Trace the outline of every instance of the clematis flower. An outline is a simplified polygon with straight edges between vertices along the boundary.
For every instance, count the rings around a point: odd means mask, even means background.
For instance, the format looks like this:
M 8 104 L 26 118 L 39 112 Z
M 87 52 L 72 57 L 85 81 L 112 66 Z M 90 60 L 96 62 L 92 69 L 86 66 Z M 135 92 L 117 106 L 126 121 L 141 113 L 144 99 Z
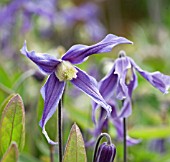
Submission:
M 123 141 L 124 136 L 123 127 L 123 122 L 122 118 L 119 118 L 118 113 L 118 106 L 115 101 L 111 101 L 107 103 L 112 107 L 112 111 L 110 116 L 107 119 L 106 117 L 106 113 L 103 108 L 100 111 L 100 115 L 93 131 L 91 131 L 91 133 L 93 137 L 91 140 L 86 143 L 86 146 L 91 146 L 95 144 L 95 139 L 103 132 L 108 131 L 109 126 L 109 122 L 111 122 L 115 128 L 116 130 L 116 140 L 121 141 Z M 132 138 L 131 137 L 127 135 L 126 138 L 127 146 L 130 146 L 135 145 L 141 142 L 141 140 Z
M 168 93 L 168 90 L 170 86 L 170 76 L 166 75 L 163 74 L 158 71 L 156 72 L 148 72 L 143 70 L 135 63 L 133 59 L 127 56 L 126 55 L 124 51 L 121 51 L 118 59 L 115 60 L 112 70 L 99 82 L 99 90 L 101 94 L 106 101 L 112 98 L 112 97 L 116 97 L 118 100 L 122 100 L 123 102 L 123 106 L 120 113 L 119 112 L 119 117 L 127 117 L 131 114 L 132 110 L 131 105 L 131 99 L 133 91 L 134 91 L 138 84 L 137 79 L 136 71 L 144 78 L 153 86 L 163 93 L 166 94 Z M 93 121 L 95 121 L 95 111 L 98 105 L 94 104 L 93 109 Z
M 45 126 L 47 122 L 52 116 L 56 110 L 58 103 L 62 96 L 66 82 L 69 81 L 94 100 L 98 104 L 102 106 L 107 112 L 108 116 L 111 111 L 111 107 L 107 104 L 99 92 L 97 82 L 94 78 L 90 76 L 85 72 L 74 66 L 74 64 L 79 64 L 87 60 L 88 56 L 94 54 L 98 54 L 111 51 L 113 47 L 119 44 L 125 44 L 123 43 L 131 44 L 132 42 L 122 37 L 118 37 L 114 35 L 109 34 L 100 42 L 91 46 L 83 45 L 74 45 L 63 55 L 61 59 L 57 59 L 53 56 L 46 54 L 40 54 L 33 51 L 27 51 L 26 41 L 21 49 L 21 53 L 23 54 L 33 61 L 39 67 L 41 71 L 49 75 L 49 76 L 45 84 L 41 89 L 41 93 L 45 103 L 42 118 L 40 122 L 40 126 L 42 127 L 43 131 L 42 131 L 45 136 L 50 144 L 57 144 L 49 139 L 47 132 L 45 130 Z

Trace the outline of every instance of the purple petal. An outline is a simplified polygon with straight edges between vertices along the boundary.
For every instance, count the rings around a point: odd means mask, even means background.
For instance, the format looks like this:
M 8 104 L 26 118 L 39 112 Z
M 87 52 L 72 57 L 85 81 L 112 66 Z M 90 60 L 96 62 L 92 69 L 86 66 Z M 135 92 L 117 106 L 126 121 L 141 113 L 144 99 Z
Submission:
M 55 72 L 56 67 L 60 61 L 59 61 L 53 56 L 51 56 L 47 54 L 41 54 L 37 53 L 34 51 L 29 52 L 27 49 L 26 42 L 27 41 L 25 41 L 23 46 L 21 50 L 20 50 L 22 54 L 26 55 L 26 56 L 34 62 L 39 67 L 42 72 L 49 74 L 53 72 L 54 70 Z
M 128 85 L 127 84 L 128 88 L 128 93 L 130 98 L 132 98 L 132 94 L 133 92 L 136 88 L 138 84 L 137 76 L 133 68 L 131 69 L 132 71 L 132 79 Z
M 115 102 L 112 101 L 108 103 L 111 105 L 112 109 L 111 117 L 110 118 L 112 122 L 115 127 L 117 132 L 117 136 L 118 140 L 123 141 L 124 132 L 123 131 L 123 121 L 122 119 L 124 118 L 120 118 L 118 115 L 118 108 Z M 127 143 L 128 147 L 129 146 L 137 144 L 141 142 L 141 140 L 136 139 L 132 138 L 127 135 L 126 137 Z
M 41 0 L 41 3 L 38 3 L 38 1 L 27 1 L 23 6 L 24 10 L 26 10 L 26 11 L 31 13 L 32 15 L 35 14 L 43 17 L 47 17 L 48 19 L 52 21 L 55 18 L 56 8 L 55 9 L 56 5 L 55 1 L 51 0 L 47 1 L 45 0 Z
M 90 97 L 97 103 L 103 107 L 107 112 L 108 116 L 109 116 L 111 111 L 111 107 L 108 105 L 99 92 L 97 85 L 97 81 L 92 77 L 88 75 L 88 74 L 81 70 L 77 68 L 76 68 L 78 72 L 77 74 L 77 78 L 70 81 L 74 84 L 74 85 L 78 87 L 79 89 L 85 93 Z
M 77 22 L 80 21 L 87 22 L 91 20 L 97 19 L 98 13 L 98 8 L 96 4 L 88 2 L 90 3 L 85 3 L 81 5 L 80 5 L 77 7 L 72 7 L 68 8 L 65 10 L 61 11 L 63 16 L 61 17 L 64 17 L 67 24 L 67 26 L 73 25 Z M 90 20 L 89 18 L 90 16 Z M 80 13 L 82 14 L 79 14 Z
M 123 105 L 120 112 L 119 117 L 120 118 L 125 118 L 129 117 L 132 113 L 132 107 L 131 102 L 131 98 L 128 97 L 123 101 Z
M 88 20 L 84 26 L 85 26 L 86 33 L 89 34 L 90 38 L 88 39 L 95 41 L 95 42 L 101 40 L 106 34 L 106 30 L 102 24 L 97 20 L 99 19 L 92 19 L 91 21 L 91 18 L 89 22 Z
M 117 78 L 118 80 L 117 76 L 118 75 L 114 73 L 115 71 L 115 66 L 113 66 L 112 70 L 99 82 L 99 90 L 101 94 L 106 101 L 108 99 L 113 95 L 114 91 L 114 90 L 117 84 Z
M 168 90 L 170 86 L 170 76 L 166 75 L 163 74 L 157 71 L 158 72 L 155 72 L 151 73 L 143 70 L 130 58 L 129 58 L 132 64 L 137 71 L 151 84 L 156 88 L 162 92 L 162 93 L 167 94 L 168 92 Z
M 116 154 L 116 149 L 114 145 L 115 144 L 110 143 L 112 144 L 108 144 L 107 142 L 104 142 L 104 143 L 100 145 L 99 149 L 98 149 L 96 157 L 95 162 L 113 162 Z
M 133 43 L 125 38 L 121 37 L 120 37 L 110 34 L 109 34 L 100 42 L 91 46 L 83 45 L 75 45 L 70 48 L 62 58 L 62 60 L 70 61 L 73 64 L 78 64 L 84 62 L 88 57 L 89 56 L 93 54 L 97 54 L 102 53 L 109 52 L 111 51 L 113 47 L 119 44 L 129 44 Z
M 91 147 L 95 145 L 96 141 L 96 137 L 89 140 L 90 141 L 85 142 L 85 146 L 87 147 Z
M 116 118 L 112 119 L 112 121 L 114 126 L 115 126 L 117 133 L 117 137 L 119 141 L 123 141 L 124 136 L 123 127 L 123 123 L 122 118 Z M 126 142 L 128 146 L 131 146 L 137 144 L 141 142 L 141 140 L 132 138 L 127 135 L 126 138 Z
M 101 134 L 103 130 L 107 130 L 108 128 L 108 118 L 106 118 L 106 113 L 104 112 L 107 112 L 103 110 L 105 109 L 101 109 L 100 114 L 100 116 L 97 123 L 96 122 L 95 129 L 91 132 L 93 135 L 93 136 L 97 137 Z
M 106 100 L 110 99 L 110 97 L 114 94 L 114 90 L 117 84 L 117 75 L 114 74 L 115 67 L 114 69 L 114 66 L 108 75 L 105 75 L 107 76 L 103 78 L 99 83 L 99 91 L 103 98 Z M 97 103 L 93 103 L 92 108 L 92 120 L 95 124 L 96 123 L 95 116 L 95 112 L 98 106 Z
M 165 138 L 161 138 L 163 139 L 154 139 L 150 142 L 149 146 L 150 150 L 154 151 L 161 154 L 161 153 L 165 153 L 166 151 L 166 142 L 167 142 Z
M 141 141 L 141 139 L 135 139 L 128 136 L 127 135 L 126 140 L 128 146 L 132 146 L 140 143 Z
M 40 126 L 41 126 L 46 137 L 48 141 L 48 142 L 52 144 L 52 142 L 49 138 L 45 130 L 45 126 L 48 120 L 49 120 L 56 110 L 60 99 L 61 99 L 64 90 L 65 84 L 65 82 L 60 82 L 53 72 L 49 77 L 47 81 L 43 87 L 42 86 L 41 93 L 45 103 L 44 104 L 44 109 L 41 121 L 40 122 Z
M 129 59 L 126 57 L 120 57 L 122 58 L 118 58 L 115 62 L 115 70 L 116 71 L 113 73 L 118 75 L 117 87 L 116 98 L 120 100 L 121 100 L 125 99 L 128 95 L 128 88 L 126 84 L 126 80 L 127 70 L 131 68 L 131 65 Z

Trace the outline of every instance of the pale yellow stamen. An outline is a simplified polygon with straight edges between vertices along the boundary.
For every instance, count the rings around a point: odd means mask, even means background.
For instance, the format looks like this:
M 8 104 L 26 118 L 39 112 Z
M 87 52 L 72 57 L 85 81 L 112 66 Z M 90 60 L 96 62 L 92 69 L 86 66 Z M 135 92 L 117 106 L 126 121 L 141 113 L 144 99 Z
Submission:
M 68 61 L 62 61 L 57 67 L 56 71 L 55 73 L 57 77 L 59 80 L 60 81 L 73 80 L 71 79 L 77 78 L 77 72 L 78 72 L 74 66 Z
M 133 79 L 133 73 L 131 68 L 127 70 L 126 77 L 126 83 L 128 86 Z

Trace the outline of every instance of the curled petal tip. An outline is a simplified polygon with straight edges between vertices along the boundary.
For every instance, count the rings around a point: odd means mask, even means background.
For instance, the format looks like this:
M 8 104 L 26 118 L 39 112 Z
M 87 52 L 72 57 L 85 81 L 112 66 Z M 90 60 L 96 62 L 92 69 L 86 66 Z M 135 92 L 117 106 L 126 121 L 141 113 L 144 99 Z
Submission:
M 104 118 L 109 118 L 111 115 L 112 109 L 110 105 L 106 106 L 107 110 L 106 108 L 107 114 L 108 115 Z
M 21 53 L 25 55 L 27 55 L 27 51 L 26 40 L 25 40 L 23 44 L 23 46 L 20 50 Z
M 169 92 L 170 85 L 167 85 L 165 89 L 165 92 L 162 94 L 168 94 Z
M 128 41 L 131 42 L 129 43 L 133 45 L 134 43 L 132 41 Z
M 112 111 L 112 108 L 109 104 L 107 107 L 109 115 Z
M 52 145 L 57 145 L 58 143 L 59 142 L 55 142 L 50 139 L 45 129 L 45 127 L 44 127 L 42 132 L 46 138 L 49 144 Z

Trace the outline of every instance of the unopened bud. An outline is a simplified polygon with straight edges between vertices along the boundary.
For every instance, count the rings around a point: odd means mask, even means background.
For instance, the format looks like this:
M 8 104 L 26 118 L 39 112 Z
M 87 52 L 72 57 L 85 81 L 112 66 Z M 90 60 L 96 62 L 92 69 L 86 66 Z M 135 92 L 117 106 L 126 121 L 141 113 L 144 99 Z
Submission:
M 105 143 L 101 144 L 99 148 L 97 153 L 95 162 L 113 162 L 114 159 L 116 154 L 116 150 L 115 146 L 111 143 L 112 144 L 108 144 L 107 142 L 103 142 Z

